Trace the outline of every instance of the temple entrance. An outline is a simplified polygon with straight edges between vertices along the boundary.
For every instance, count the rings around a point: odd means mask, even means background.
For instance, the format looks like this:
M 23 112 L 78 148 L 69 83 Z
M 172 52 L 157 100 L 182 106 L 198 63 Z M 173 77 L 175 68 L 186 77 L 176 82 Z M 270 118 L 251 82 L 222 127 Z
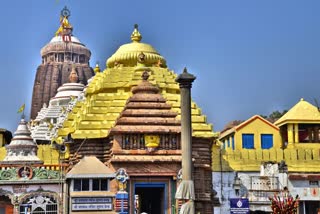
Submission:
M 0 196 L 0 214 L 13 214 L 13 208 L 14 208 L 11 202 L 11 199 L 9 197 L 5 196 Z
M 137 213 L 138 214 L 145 212 L 145 213 L 152 214 L 165 214 L 166 199 L 165 196 L 165 184 L 161 183 L 136 183 L 135 186 L 135 205 Z

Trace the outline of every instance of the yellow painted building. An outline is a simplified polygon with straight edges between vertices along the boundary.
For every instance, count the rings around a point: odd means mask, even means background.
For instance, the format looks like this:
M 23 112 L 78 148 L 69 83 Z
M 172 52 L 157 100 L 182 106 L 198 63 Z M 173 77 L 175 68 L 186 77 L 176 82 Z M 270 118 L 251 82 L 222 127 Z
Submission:
M 227 151 L 233 150 L 250 149 L 254 149 L 256 150 L 263 149 L 280 148 L 280 137 L 279 128 L 274 125 L 265 119 L 258 115 L 256 115 L 236 126 L 221 133 L 219 140 L 222 142 Z M 245 145 L 244 139 L 252 142 L 247 142 L 251 145 Z
M 258 115 L 254 116 L 238 125 L 224 131 L 220 134 L 219 141 L 213 146 L 212 153 L 213 185 L 220 196 L 220 207 L 215 207 L 215 213 L 219 213 L 219 208 L 222 213 L 229 209 L 223 199 L 223 192 L 230 191 L 235 191 L 222 186 L 233 186 L 236 180 L 240 178 L 241 187 L 246 188 L 242 196 L 248 197 L 250 202 L 250 209 L 255 210 L 259 210 L 270 211 L 269 202 L 268 197 L 272 194 L 280 191 L 287 186 L 291 194 L 300 196 L 300 207 L 299 213 L 309 213 L 320 208 L 319 198 L 320 182 L 320 138 L 319 134 L 320 122 L 320 113 L 319 108 L 302 99 L 273 124 Z M 232 193 L 229 197 L 237 197 Z M 270 188 L 270 181 L 273 186 Z

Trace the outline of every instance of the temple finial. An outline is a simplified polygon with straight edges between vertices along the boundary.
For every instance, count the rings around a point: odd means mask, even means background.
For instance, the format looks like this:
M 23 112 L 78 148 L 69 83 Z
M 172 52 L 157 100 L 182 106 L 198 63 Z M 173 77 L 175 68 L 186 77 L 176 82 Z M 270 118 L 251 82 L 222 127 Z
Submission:
M 183 73 L 188 73 L 187 70 L 186 66 L 185 68 L 184 66 Z
M 135 24 L 134 26 L 134 30 L 131 35 L 131 40 L 134 42 L 140 42 L 142 38 L 142 37 L 139 31 L 138 30 L 138 24 Z
M 58 36 L 71 36 L 73 28 L 71 24 L 70 24 L 68 19 L 71 14 L 69 9 L 65 6 L 61 12 L 60 15 L 60 26 L 58 30 L 56 31 L 55 35 Z
M 93 69 L 95 73 L 100 73 L 101 71 L 99 64 L 99 63 L 97 60 L 95 68 Z
M 67 17 L 67 18 L 71 15 L 70 11 L 67 7 L 66 5 L 62 10 L 61 12 L 61 16 L 63 17 Z

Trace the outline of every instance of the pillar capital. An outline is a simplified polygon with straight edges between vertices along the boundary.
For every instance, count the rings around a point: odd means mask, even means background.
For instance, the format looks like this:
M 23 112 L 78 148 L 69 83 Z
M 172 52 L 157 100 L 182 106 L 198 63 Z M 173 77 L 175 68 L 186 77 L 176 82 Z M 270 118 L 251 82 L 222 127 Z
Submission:
M 192 87 L 192 83 L 196 78 L 195 76 L 187 72 L 187 68 L 184 68 L 183 72 L 179 75 L 178 76 L 175 81 L 179 83 L 180 88 L 190 88 Z

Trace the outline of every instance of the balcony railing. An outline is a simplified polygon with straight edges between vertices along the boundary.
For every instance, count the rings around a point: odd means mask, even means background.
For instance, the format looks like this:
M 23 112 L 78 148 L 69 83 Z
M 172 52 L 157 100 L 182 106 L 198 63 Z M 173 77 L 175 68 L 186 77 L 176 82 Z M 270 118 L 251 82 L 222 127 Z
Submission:
M 272 197 L 276 192 L 277 194 L 280 190 L 280 186 L 278 177 L 268 176 L 251 176 L 250 179 L 251 180 L 248 198 L 250 199 L 248 200 L 252 202 L 263 203 L 270 203 L 269 197 Z

